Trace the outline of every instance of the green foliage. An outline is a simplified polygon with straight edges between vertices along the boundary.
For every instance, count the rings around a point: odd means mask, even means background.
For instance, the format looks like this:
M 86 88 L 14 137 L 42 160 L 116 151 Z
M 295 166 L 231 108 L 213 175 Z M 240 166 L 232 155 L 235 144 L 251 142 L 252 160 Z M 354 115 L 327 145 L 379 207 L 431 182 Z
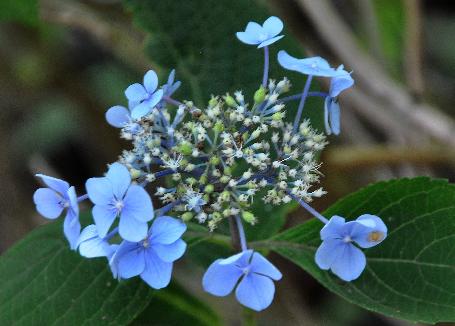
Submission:
M 12 248 L 0 258 L 0 325 L 80 325 L 84 323 L 101 325 L 120 324 L 127 324 L 146 307 L 152 298 L 154 292 L 143 282 L 137 279 L 130 281 L 119 282 L 112 278 L 105 259 L 84 259 L 76 253 L 69 250 L 67 242 L 63 237 L 62 223 L 53 223 L 36 229 Z
M 219 318 L 208 305 L 191 295 L 180 286 L 173 282 L 166 290 L 157 291 L 151 303 L 135 321 L 131 324 L 132 326 L 149 325 L 156 325 L 177 326 L 182 325 L 183 320 L 186 325 L 199 326 L 213 326 L 222 325 Z
M 38 5 L 37 0 L 2 0 L 0 3 L 0 21 L 11 21 L 20 22 L 29 25 L 36 25 L 38 22 Z
M 376 214 L 382 218 L 389 228 L 388 238 L 379 246 L 366 250 L 367 260 L 367 268 L 359 279 L 350 283 L 344 283 L 330 273 L 321 270 L 314 264 L 314 254 L 320 243 L 319 232 L 322 225 L 319 221 L 314 220 L 288 230 L 274 237 L 272 241 L 266 245 L 303 268 L 329 289 L 351 302 L 373 311 L 412 321 L 434 323 L 440 321 L 455 321 L 455 287 L 452 281 L 455 276 L 455 186 L 441 180 L 434 180 L 421 177 L 413 179 L 404 179 L 378 183 L 368 187 L 341 200 L 327 210 L 325 216 L 341 215 L 349 219 L 354 219 L 364 213 Z
M 177 317 L 192 321 L 192 325 L 219 325 L 219 319 L 209 307 L 190 295 L 175 283 L 164 291 L 155 291 L 138 278 L 119 282 L 113 278 L 105 258 L 93 259 L 85 259 L 69 249 L 67 242 L 63 237 L 61 222 L 57 222 L 37 228 L 0 258 L 0 325 L 128 325 L 139 315 L 134 325 L 147 321 L 146 325 L 174 325 Z M 148 320 L 145 314 L 139 314 L 144 310 L 151 312 L 156 319 Z
M 177 71 L 177 77 L 183 82 L 182 89 L 178 94 L 183 94 L 183 98 L 192 99 L 198 105 L 204 105 L 209 99 L 211 94 L 223 95 L 227 91 L 232 92 L 238 89 L 244 89 L 247 100 L 252 102 L 254 93 L 260 85 L 262 76 L 263 62 L 263 52 L 254 47 L 245 45 L 237 40 L 235 32 L 242 30 L 248 21 L 263 21 L 269 16 L 264 7 L 252 0 L 208 0 L 176 1 L 158 0 L 154 1 L 134 0 L 124 0 L 126 6 L 132 11 L 137 25 L 150 34 L 146 47 L 146 52 L 153 61 L 167 71 L 175 67 Z M 278 45 L 271 48 L 271 76 L 278 78 L 283 76 L 284 72 L 276 62 L 276 53 L 279 48 L 286 48 L 297 56 L 299 52 L 286 31 L 287 36 Z M 300 90 L 302 86 L 298 86 L 295 90 Z

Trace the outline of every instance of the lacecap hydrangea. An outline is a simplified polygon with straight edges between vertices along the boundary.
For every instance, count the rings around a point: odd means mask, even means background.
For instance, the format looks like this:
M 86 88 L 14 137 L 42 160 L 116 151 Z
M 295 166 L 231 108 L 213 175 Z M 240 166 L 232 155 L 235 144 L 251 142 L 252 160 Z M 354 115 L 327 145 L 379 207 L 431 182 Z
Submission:
M 352 281 L 360 276 L 366 265 L 366 257 L 362 250 L 379 244 L 387 237 L 387 228 L 379 217 L 365 214 L 350 222 L 337 215 L 327 219 L 308 204 L 326 193 L 318 184 L 320 177 L 318 156 L 328 143 L 327 135 L 340 133 L 340 108 L 337 97 L 354 84 L 351 74 L 341 66 L 334 68 L 321 57 L 295 58 L 282 49 L 278 53 L 277 61 L 285 69 L 299 72 L 307 78 L 301 93 L 284 96 L 292 88 L 289 79 L 269 79 L 269 48 L 282 38 L 283 23 L 278 17 L 270 17 L 262 24 L 249 22 L 244 30 L 235 34 L 242 43 L 255 46 L 264 52 L 264 71 L 257 91 L 248 97 L 240 90 L 211 98 L 206 106 L 198 107 L 190 100 L 177 100 L 174 96 L 181 83 L 175 80 L 175 71 L 171 71 L 166 83 L 160 86 L 157 74 L 152 69 L 146 73 L 142 83 L 134 83 L 125 90 L 127 106 L 117 105 L 106 111 L 106 121 L 120 130 L 121 137 L 131 141 L 131 147 L 123 151 L 116 162 L 110 164 L 106 175 L 87 179 L 85 195 L 76 196 L 76 189 L 65 181 L 37 174 L 46 186 L 35 191 L 34 199 L 38 212 L 46 218 L 55 220 L 65 211 L 64 232 L 71 248 L 87 258 L 105 257 L 114 277 L 120 280 L 137 276 L 156 290 L 166 287 L 171 279 L 173 263 L 184 255 L 188 245 L 182 238 L 189 223 L 205 224 L 211 233 L 224 221 L 230 221 L 234 239 L 239 239 L 240 252 L 230 257 L 218 259 L 211 264 L 203 277 L 202 287 L 214 296 L 225 296 L 234 291 L 237 299 L 243 305 L 257 311 L 267 308 L 273 300 L 276 282 L 282 278 L 281 272 L 260 253 L 248 248 L 242 223 L 255 224 L 273 216 L 255 216 L 251 206 L 255 202 L 280 206 L 294 200 L 323 223 L 321 234 L 322 242 L 316 253 L 315 262 L 321 269 L 330 270 L 342 280 Z M 309 120 L 302 119 L 307 97 L 319 97 L 324 115 L 325 133 L 314 129 Z M 79 202 L 85 200 L 92 202 L 92 222 L 82 228 L 79 219 Z M 329 92 L 311 91 L 313 77 L 330 78 Z M 155 181 L 167 177 L 166 188 Z M 154 207 L 151 195 L 160 203 L 159 208 Z

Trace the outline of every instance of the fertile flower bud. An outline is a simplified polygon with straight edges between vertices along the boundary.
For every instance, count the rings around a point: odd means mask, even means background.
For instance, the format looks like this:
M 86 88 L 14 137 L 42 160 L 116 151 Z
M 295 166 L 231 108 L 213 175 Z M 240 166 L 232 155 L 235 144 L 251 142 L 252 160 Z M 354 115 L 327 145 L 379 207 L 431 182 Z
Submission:
M 255 93 L 254 96 L 254 100 L 256 104 L 262 103 L 264 101 L 266 93 L 266 89 L 265 88 L 261 86 Z

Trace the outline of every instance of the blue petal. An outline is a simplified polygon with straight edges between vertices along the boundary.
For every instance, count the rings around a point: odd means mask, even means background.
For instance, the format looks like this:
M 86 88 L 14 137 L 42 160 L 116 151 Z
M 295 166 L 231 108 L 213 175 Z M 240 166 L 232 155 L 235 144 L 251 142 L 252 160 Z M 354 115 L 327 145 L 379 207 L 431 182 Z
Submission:
M 153 249 L 159 258 L 165 262 L 173 262 L 182 257 L 185 252 L 187 246 L 185 242 L 181 239 L 178 239 L 177 241 L 171 244 L 166 245 L 160 244 L 159 243 L 153 244 Z
M 111 181 L 105 177 L 99 178 L 91 178 L 86 181 L 86 187 L 87 193 L 90 199 L 94 204 L 99 205 L 106 205 L 112 202 L 113 198 L 113 190 Z
M 327 135 L 331 135 L 332 133 L 331 127 L 329 121 L 329 108 L 332 102 L 332 98 L 330 97 L 326 97 L 324 103 L 324 124 L 326 132 Z
M 67 190 L 67 196 L 69 203 L 69 210 L 72 210 L 75 215 L 79 216 L 79 209 L 77 196 L 74 185 Z
M 328 270 L 333 264 L 336 260 L 344 251 L 344 247 L 350 245 L 346 243 L 339 239 L 328 239 L 323 241 L 321 245 L 318 248 L 315 255 L 315 259 L 316 263 L 320 268 L 324 270 Z
M 281 273 L 275 266 L 259 253 L 255 252 L 253 255 L 250 265 L 251 267 L 251 272 L 267 276 L 275 280 L 278 280 L 282 278 L 282 274 Z
M 99 237 L 96 226 L 94 225 L 90 225 L 83 229 L 78 239 L 76 246 L 79 250 L 80 255 L 87 258 L 104 257 L 108 257 L 112 252 L 111 247 L 108 242 L 103 239 Z
M 314 57 L 302 59 L 298 59 L 289 55 L 286 51 L 282 50 L 278 52 L 278 60 L 280 64 L 285 68 L 291 70 L 297 71 L 304 74 L 317 76 L 324 77 L 333 77 L 340 73 L 335 70 L 336 69 L 331 68 L 327 61 L 320 57 Z
M 125 195 L 131 182 L 131 176 L 127 168 L 123 164 L 118 163 L 111 164 L 107 173 L 105 177 L 111 181 L 112 189 L 113 193 L 118 200 L 122 199 Z
M 150 239 L 151 243 L 170 244 L 178 240 L 183 234 L 186 230 L 186 225 L 181 221 L 177 219 L 171 217 L 165 216 L 160 216 L 155 219 L 151 227 L 151 235 Z
M 49 219 L 54 219 L 59 217 L 63 211 L 63 207 L 60 203 L 62 197 L 55 191 L 48 188 L 40 188 L 35 191 L 33 198 L 35 204 L 38 212 L 43 216 Z
M 280 33 L 283 29 L 283 23 L 279 18 L 275 16 L 270 16 L 263 24 L 263 29 L 267 32 L 269 37 L 273 37 Z
M 152 202 L 150 197 L 146 190 L 140 186 L 136 185 L 131 185 L 126 194 L 124 201 L 124 207 L 122 211 L 122 217 L 127 215 L 139 221 L 146 222 L 150 221 L 154 216 L 154 210 Z
M 202 284 L 205 291 L 213 295 L 218 296 L 225 296 L 231 293 L 238 281 L 243 274 L 241 270 L 233 264 L 219 264 L 223 259 L 218 259 L 209 266 L 203 277 Z
M 364 253 L 358 248 L 351 244 L 345 246 L 343 252 L 336 258 L 331 267 L 332 272 L 343 280 L 347 281 L 351 281 L 359 277 L 363 271 L 366 265 L 366 259 Z
M 340 239 L 344 237 L 343 230 L 345 223 L 345 219 L 339 216 L 334 215 L 336 216 L 332 216 L 328 223 L 321 229 L 320 234 L 322 240 L 331 239 Z
M 253 253 L 253 250 L 249 249 L 224 259 L 220 259 L 219 264 L 222 265 L 229 265 L 234 264 L 239 267 L 241 268 L 245 268 L 249 266 L 250 259 Z
M 106 113 L 106 119 L 109 124 L 115 127 L 120 128 L 124 127 L 129 121 L 130 119 L 130 113 L 128 109 L 122 106 L 112 106 Z
M 37 177 L 41 178 L 44 183 L 50 188 L 58 192 L 59 193 L 63 196 L 65 195 L 68 190 L 70 186 L 69 185 L 66 181 L 56 178 L 40 174 L 36 174 Z
M 152 250 L 148 250 L 146 253 L 145 269 L 140 275 L 143 280 L 154 289 L 160 289 L 165 287 L 169 284 L 171 277 L 173 264 L 171 263 L 162 261 Z
M 162 89 L 159 89 L 152 95 L 150 99 L 147 100 L 148 105 L 152 108 L 156 106 L 161 100 L 163 96 L 164 92 Z
M 274 37 L 262 42 L 258 45 L 258 48 L 261 48 L 269 45 L 276 42 L 277 41 L 284 37 L 284 35 L 282 35 Z
M 73 210 L 68 210 L 68 212 L 65 218 L 64 223 L 64 233 L 69 243 L 72 250 L 76 250 L 77 246 L 77 242 L 80 235 L 81 226 L 78 217 Z
M 334 77 L 331 81 L 329 93 L 331 97 L 337 97 L 340 93 L 346 89 L 351 87 L 354 83 L 354 81 L 349 73 L 346 72 L 344 75 Z
M 257 36 L 262 33 L 263 33 L 263 27 L 257 23 L 255 22 L 249 22 L 246 27 L 245 30 L 245 32 L 250 34 L 253 35 L 257 35 Z
M 145 101 L 143 102 L 132 109 L 131 115 L 133 119 L 138 120 L 149 113 L 152 108 L 147 101 Z
M 246 44 L 253 45 L 259 44 L 260 42 L 257 38 L 255 34 L 253 34 L 246 32 L 237 32 L 236 35 L 238 39 L 242 42 Z
M 130 85 L 125 91 L 125 95 L 129 101 L 141 101 L 145 99 L 148 95 L 146 90 L 141 84 L 137 83 Z
M 330 127 L 333 134 L 338 135 L 340 134 L 340 107 L 338 103 L 334 100 L 332 100 L 330 105 L 329 108 L 329 117 Z
M 140 221 L 134 218 L 132 215 L 122 212 L 120 217 L 119 228 L 119 233 L 122 238 L 129 241 L 136 242 L 143 240 L 147 237 L 147 233 L 148 227 L 147 222 Z
M 95 205 L 92 209 L 92 213 L 94 220 L 95 224 L 96 224 L 99 236 L 103 238 L 105 237 L 114 221 L 117 215 L 117 211 L 111 206 L 99 205 Z
M 158 77 L 156 73 L 152 70 L 149 70 L 144 76 L 143 80 L 145 88 L 146 89 L 148 93 L 153 93 L 156 89 L 158 85 Z
M 351 233 L 351 237 L 360 247 L 365 248 L 369 248 L 374 246 L 382 242 L 387 236 L 387 228 L 383 221 L 377 216 L 368 214 L 364 214 L 357 218 L 354 226 Z
M 119 254 L 116 254 L 116 258 L 117 266 L 118 277 L 126 279 L 139 275 L 144 271 L 146 265 L 145 261 L 146 257 L 146 252 L 144 248 L 136 244 L 127 243 L 125 244 L 121 244 L 122 250 L 118 249 Z
M 254 274 L 247 274 L 241 281 L 238 286 L 236 290 L 236 297 L 239 302 L 243 305 L 247 307 L 256 311 L 260 311 L 263 310 L 269 306 L 273 300 L 274 295 L 275 291 L 275 287 L 273 281 L 269 278 L 265 276 Z

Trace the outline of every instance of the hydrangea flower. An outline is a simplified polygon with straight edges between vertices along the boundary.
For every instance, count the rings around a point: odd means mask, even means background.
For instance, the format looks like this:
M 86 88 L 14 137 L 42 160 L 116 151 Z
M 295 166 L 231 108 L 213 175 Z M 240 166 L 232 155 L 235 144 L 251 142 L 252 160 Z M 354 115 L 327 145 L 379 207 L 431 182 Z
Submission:
M 343 64 L 337 68 L 338 75 L 332 78 L 330 83 L 329 96 L 326 97 L 324 107 L 325 128 L 328 135 L 332 134 L 338 135 L 340 132 L 340 107 L 337 98 L 341 92 L 353 86 L 354 82 L 353 77 L 352 79 L 351 74 L 344 70 Z
M 153 288 L 158 289 L 166 287 L 169 283 L 171 278 L 173 263 L 183 255 L 186 249 L 186 243 L 180 238 L 186 230 L 186 225 L 181 221 L 171 217 L 165 216 L 161 216 L 155 219 L 146 238 L 138 242 L 123 241 L 114 254 L 110 262 L 111 268 L 115 278 L 126 279 L 139 275 L 149 285 Z
M 295 71 L 299 72 L 303 74 L 322 77 L 333 77 L 337 76 L 342 73 L 331 67 L 328 62 L 324 59 L 320 57 L 313 57 L 301 59 L 298 59 L 290 55 L 286 51 L 282 50 L 278 52 L 278 61 L 282 67 L 286 69 Z
M 143 85 L 136 83 L 131 85 L 125 90 L 125 94 L 128 100 L 133 103 L 138 103 L 131 111 L 131 117 L 134 119 L 139 119 L 141 118 L 150 112 L 152 108 L 156 106 L 161 100 L 163 96 L 163 90 L 161 89 L 157 90 L 158 84 L 158 79 L 157 75 L 153 70 L 149 70 L 144 76 Z
M 101 238 L 98 233 L 96 225 L 91 224 L 84 228 L 81 233 L 78 239 L 76 247 L 78 248 L 80 254 L 86 258 L 105 257 L 111 257 L 117 245 L 110 245 L 107 238 Z
M 70 244 L 71 249 L 75 249 L 78 237 L 79 237 L 81 226 L 79 220 L 79 210 L 76 192 L 74 186 L 70 186 L 66 181 L 40 174 L 36 174 L 37 177 L 41 178 L 48 188 L 40 188 L 35 191 L 33 198 L 34 202 L 39 213 L 46 218 L 51 219 L 56 219 L 61 215 L 64 209 L 68 209 L 64 221 L 64 233 Z
M 231 293 L 236 286 L 236 299 L 243 305 L 256 311 L 260 311 L 268 307 L 273 300 L 275 289 L 273 280 L 280 280 L 282 275 L 276 267 L 260 254 L 251 250 L 245 250 L 245 251 L 225 259 L 218 259 L 210 265 L 203 278 L 203 289 L 214 296 L 225 296 Z
M 117 216 L 120 216 L 119 227 L 119 234 L 123 239 L 131 241 L 139 241 L 146 237 L 148 227 L 147 222 L 153 219 L 154 215 L 152 202 L 147 192 L 141 187 L 131 183 L 131 177 L 127 168 L 119 163 L 114 163 L 110 167 L 105 177 L 88 179 L 86 183 L 86 187 L 89 198 L 95 205 L 92 210 L 93 217 L 100 237 L 104 238 Z
M 320 234 L 323 241 L 316 253 L 315 258 L 317 265 L 324 270 L 330 270 L 344 281 L 351 281 L 356 279 L 360 276 L 366 265 L 366 258 L 364 253 L 357 246 L 364 248 L 370 248 L 382 242 L 387 237 L 387 227 L 380 218 L 374 215 L 364 214 L 357 218 L 355 221 L 345 222 L 345 219 L 339 216 L 333 216 L 325 226 L 321 229 Z
M 238 39 L 242 42 L 246 44 L 253 45 L 258 45 L 258 49 L 269 45 L 277 41 L 283 37 L 283 35 L 278 35 L 283 29 L 283 23 L 278 17 L 272 16 L 265 21 L 262 26 L 255 22 L 250 22 L 248 23 L 244 32 L 237 32 L 236 35 Z

